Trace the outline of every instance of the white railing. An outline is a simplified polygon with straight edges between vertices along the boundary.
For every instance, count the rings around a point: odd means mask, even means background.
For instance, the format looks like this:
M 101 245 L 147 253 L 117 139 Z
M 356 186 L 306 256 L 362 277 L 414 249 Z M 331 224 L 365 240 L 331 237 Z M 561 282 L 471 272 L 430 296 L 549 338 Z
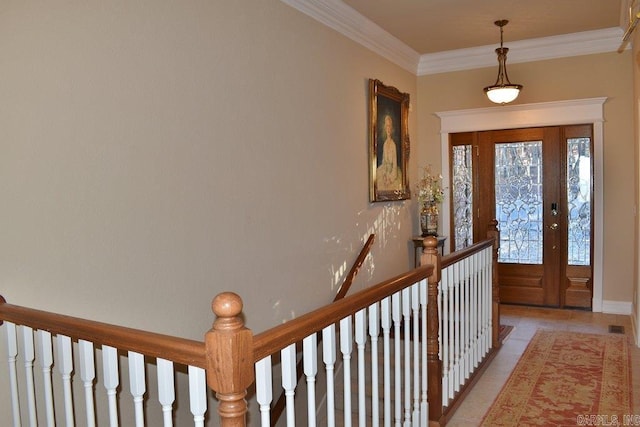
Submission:
M 271 413 L 274 390 L 283 390 L 287 398 L 285 413 L 286 425 L 292 426 L 303 420 L 308 425 L 428 426 L 430 419 L 443 424 L 450 415 L 450 407 L 495 348 L 494 335 L 496 322 L 493 273 L 495 248 L 491 239 L 441 259 L 432 254 L 423 261 L 441 271 L 425 277 L 403 276 L 407 284 L 391 293 L 378 292 L 380 299 L 370 299 L 368 305 L 362 306 L 367 297 L 356 300 L 347 299 L 343 304 L 353 309 L 342 317 L 331 317 L 343 308 L 334 304 L 261 334 L 260 338 L 271 336 L 273 351 L 256 363 L 256 388 L 262 414 L 262 427 L 274 425 L 276 420 Z M 306 387 L 296 381 L 296 349 L 301 347 Z M 429 314 L 429 291 L 434 290 L 433 313 Z M 286 346 L 281 349 L 275 340 L 287 336 Z M 435 331 L 430 334 L 429 318 L 435 319 Z M 437 340 L 430 353 L 428 346 L 430 338 Z M 430 380 L 430 375 L 437 375 L 438 381 Z M 429 408 L 429 402 L 435 402 L 436 408 Z M 272 383 L 272 378 L 282 378 L 276 383 Z M 353 296 L 365 295 L 367 290 Z
M 426 422 L 428 415 L 427 397 L 426 340 L 427 281 L 425 276 L 409 286 L 321 328 L 319 345 L 317 332 L 313 332 L 302 339 L 302 354 L 306 387 L 298 386 L 296 379 L 296 343 L 289 344 L 280 351 L 277 359 L 281 372 L 274 374 L 275 364 L 271 354 L 256 362 L 256 395 L 262 414 L 262 426 L 272 425 L 270 407 L 273 402 L 273 390 L 283 389 L 287 397 L 285 413 L 287 425 L 292 426 L 303 419 L 307 425 L 345 425 L 420 425 L 420 416 Z M 304 409 L 296 408 L 294 401 L 296 394 L 301 394 L 297 399 L 307 403 Z M 316 398 L 316 386 L 321 387 L 323 399 Z M 323 384 L 317 382 L 319 371 L 323 373 Z M 281 377 L 280 384 L 272 384 L 273 377 Z M 348 296 L 345 300 L 347 307 L 351 302 Z M 341 393 L 342 401 L 336 402 Z
M 443 268 L 441 282 L 439 289 L 440 325 L 440 355 L 443 367 L 442 396 L 442 404 L 446 408 L 492 348 L 493 321 L 492 308 L 492 255 L 493 247 L 487 247 Z
M 283 390 L 285 397 L 284 420 L 289 427 L 301 421 L 308 425 L 423 426 L 446 423 L 457 398 L 499 345 L 496 338 L 499 319 L 495 269 L 496 237 L 440 259 L 435 238 L 426 238 L 422 266 L 254 336 L 242 323 L 242 299 L 233 293 L 221 293 L 212 302 L 216 320 L 202 342 L 151 333 L 10 305 L 0 295 L 0 315 L 6 339 L 1 346 L 7 355 L 13 425 L 118 425 L 120 419 L 124 425 L 205 425 L 208 387 L 214 390 L 219 401 L 218 413 L 223 426 L 246 426 L 247 391 L 254 382 L 259 414 L 251 423 L 269 427 L 278 421 L 273 406 L 275 391 Z M 176 404 L 176 396 L 188 395 L 189 404 Z M 296 364 L 300 363 L 305 380 L 299 383 Z M 153 370 L 156 374 L 152 379 L 146 375 Z M 187 416 L 180 410 L 189 408 Z
M 3 421 L 15 426 L 96 425 L 119 426 L 119 419 L 124 419 L 123 425 L 157 425 L 172 426 L 176 417 L 176 370 L 172 359 L 185 366 L 188 373 L 189 406 L 191 414 L 187 416 L 195 426 L 203 426 L 207 409 L 207 393 L 205 369 L 205 344 L 165 336 L 12 306 L 8 304 L 0 297 L 0 313 L 5 320 L 2 326 L 5 340 L 2 344 L 8 365 L 8 376 L 12 413 L 3 415 Z M 36 322 L 24 321 L 32 326 L 20 324 L 22 319 L 32 315 Z M 147 375 L 153 366 L 157 376 L 151 382 Z M 142 404 L 151 394 L 157 404 Z M 59 331 L 75 329 L 75 334 L 64 334 Z M 121 376 L 128 379 L 128 384 L 120 386 Z M 147 389 L 149 383 L 158 384 L 153 391 Z M 127 366 L 120 368 L 120 359 L 125 360 Z M 175 352 L 183 352 L 182 356 L 172 358 Z M 126 344 L 132 340 L 138 342 L 134 345 Z M 190 359 L 195 365 L 185 365 Z M 157 356 L 166 353 L 167 359 Z

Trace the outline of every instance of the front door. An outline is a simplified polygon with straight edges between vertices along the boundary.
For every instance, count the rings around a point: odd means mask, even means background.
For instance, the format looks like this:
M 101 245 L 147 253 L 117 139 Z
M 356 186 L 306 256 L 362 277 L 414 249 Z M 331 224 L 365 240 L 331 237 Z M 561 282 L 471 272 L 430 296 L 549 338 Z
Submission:
M 591 247 L 592 237 L 592 186 L 591 125 L 570 126 L 477 132 L 452 135 L 452 241 L 456 249 L 486 236 L 486 228 L 492 218 L 497 219 L 501 237 L 498 268 L 501 302 L 543 306 L 591 308 L 592 294 Z M 459 175 L 466 176 L 466 180 L 460 180 Z

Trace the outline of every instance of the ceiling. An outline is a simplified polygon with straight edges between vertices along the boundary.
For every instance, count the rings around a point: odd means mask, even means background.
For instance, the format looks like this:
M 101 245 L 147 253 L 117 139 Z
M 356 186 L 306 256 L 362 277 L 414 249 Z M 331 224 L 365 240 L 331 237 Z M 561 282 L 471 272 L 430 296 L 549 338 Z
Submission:
M 500 37 L 499 28 L 493 24 L 497 20 L 506 18 L 510 22 L 504 29 L 504 43 L 507 48 L 510 41 L 518 41 L 620 27 L 625 29 L 628 19 L 627 0 L 341 0 L 346 4 L 421 55 L 488 45 L 499 45 Z

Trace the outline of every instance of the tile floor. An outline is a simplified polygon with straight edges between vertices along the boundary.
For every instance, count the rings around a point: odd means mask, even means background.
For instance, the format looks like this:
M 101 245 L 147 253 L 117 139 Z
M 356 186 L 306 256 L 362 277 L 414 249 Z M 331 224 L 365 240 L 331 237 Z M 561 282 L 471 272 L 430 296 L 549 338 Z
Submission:
M 609 325 L 622 325 L 630 343 L 632 371 L 634 415 L 640 415 L 640 349 L 635 345 L 632 335 L 631 316 L 595 313 L 573 310 L 565 310 L 503 305 L 501 309 L 501 322 L 515 327 L 506 339 L 495 358 L 447 424 L 448 427 L 471 426 L 477 426 L 505 383 L 530 340 L 538 329 L 549 329 L 566 330 L 590 333 L 608 333 Z

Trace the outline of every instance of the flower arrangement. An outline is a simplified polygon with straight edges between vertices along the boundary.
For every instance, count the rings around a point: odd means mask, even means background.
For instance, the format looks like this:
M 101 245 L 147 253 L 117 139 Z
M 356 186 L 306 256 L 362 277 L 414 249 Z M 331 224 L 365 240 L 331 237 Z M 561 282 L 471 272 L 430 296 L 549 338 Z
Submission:
M 444 198 L 444 192 L 442 186 L 442 175 L 434 176 L 431 172 L 431 164 L 423 168 L 422 177 L 419 179 L 417 187 L 417 194 L 418 200 L 422 206 L 436 207 L 434 206 L 443 202 Z

